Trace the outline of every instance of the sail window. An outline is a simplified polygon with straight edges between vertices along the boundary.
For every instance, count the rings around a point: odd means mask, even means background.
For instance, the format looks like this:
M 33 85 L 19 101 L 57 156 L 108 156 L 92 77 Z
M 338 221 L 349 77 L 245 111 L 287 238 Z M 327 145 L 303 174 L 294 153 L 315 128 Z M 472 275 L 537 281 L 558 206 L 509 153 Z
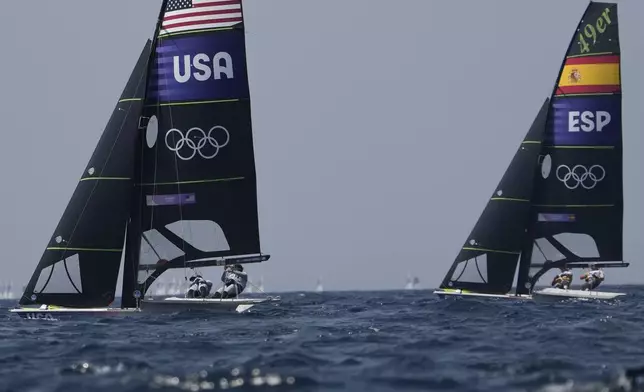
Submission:
M 151 229 L 142 234 L 142 238 L 140 252 L 140 265 L 155 265 L 161 260 L 169 261 L 185 254 L 184 252 L 176 246 L 155 229 Z
M 549 176 L 551 172 L 552 166 L 552 159 L 549 153 L 548 155 L 544 156 L 542 161 L 541 164 L 541 174 L 543 179 L 547 179 Z
M 600 257 L 600 255 L 595 241 L 590 235 L 582 233 L 561 233 L 553 236 L 553 237 L 569 250 L 576 255 L 583 258 L 589 257 Z
M 158 136 L 158 122 L 157 117 L 153 115 L 149 120 L 146 129 L 146 143 L 149 148 L 153 148 L 155 146 Z
M 487 257 L 485 253 L 483 255 L 463 261 L 458 263 L 451 280 L 454 281 L 470 283 L 487 283 L 488 278 L 487 275 Z
M 80 273 L 80 262 L 78 253 L 59 261 L 41 270 L 38 280 L 34 288 L 34 293 L 55 294 L 73 294 L 82 293 L 82 285 Z
M 532 258 L 532 262 L 543 263 L 547 261 L 556 261 L 561 260 L 566 257 L 558 251 L 546 238 L 539 238 L 535 240 L 535 246 L 533 247 Z
M 198 250 L 205 252 L 212 252 L 229 251 L 230 247 L 228 241 L 224 232 L 220 225 L 213 221 L 207 220 L 182 220 L 166 225 L 166 228 Z

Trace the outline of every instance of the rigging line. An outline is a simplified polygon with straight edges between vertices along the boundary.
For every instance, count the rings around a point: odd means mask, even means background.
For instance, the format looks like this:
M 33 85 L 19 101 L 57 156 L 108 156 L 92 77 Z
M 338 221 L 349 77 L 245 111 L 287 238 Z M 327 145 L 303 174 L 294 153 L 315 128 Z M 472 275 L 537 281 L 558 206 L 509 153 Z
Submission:
M 545 261 L 549 261 L 547 257 L 536 240 L 533 241 L 534 244 L 543 256 Z
M 179 210 L 179 215 L 181 224 L 182 249 L 184 252 L 183 258 L 184 268 L 184 280 L 187 280 L 185 249 L 185 239 L 184 226 L 182 212 L 182 204 L 180 201 L 178 206 Z M 155 154 L 154 186 L 153 193 L 155 196 L 157 187 L 156 183 L 158 163 L 158 146 L 155 150 L 156 156 Z M 170 119 L 170 129 L 174 128 L 174 125 L 172 113 L 172 108 L 168 106 L 168 111 Z M 175 155 L 175 170 L 177 181 L 179 183 L 178 164 L 176 154 Z M 157 32 L 157 41 L 162 31 L 168 31 L 162 27 L 162 23 L 161 23 Z M 172 44 L 177 50 L 181 50 L 177 44 L 175 39 L 169 38 Z M 156 101 L 157 112 L 159 115 L 161 106 L 159 97 Z M 177 182 L 177 194 L 181 194 L 180 184 Z M 163 77 L 163 82 L 168 89 L 168 81 Z M 167 12 L 164 8 L 163 13 L 163 18 Z M 154 56 L 157 60 L 158 56 L 155 52 Z M 173 133 L 173 142 L 175 138 Z M 167 137 L 167 129 L 166 133 L 165 137 Z M 153 227 L 151 221 L 151 227 Z
M 128 107 L 119 127 L 116 137 L 111 147 L 100 171 L 99 177 L 101 177 L 109 161 L 115 147 L 118 142 L 126 121 L 129 117 L 133 104 L 129 104 Z M 79 216 L 70 234 L 69 240 L 66 242 L 71 243 L 78 225 L 82 219 L 86 209 L 99 182 L 97 180 L 92 187 L 89 195 L 87 198 Z M 137 92 L 142 80 L 146 77 L 144 72 L 139 78 L 139 80 L 134 91 Z M 106 133 L 104 130 L 98 143 L 100 144 L 101 140 Z M 118 105 L 121 104 L 117 102 L 115 109 L 118 113 Z M 63 259 L 67 253 L 66 249 L 62 255 Z
M 147 244 L 148 242 L 148 244 L 153 252 L 154 252 L 159 259 L 160 260 L 162 259 L 158 252 L 156 251 L 154 247 L 148 239 L 145 232 L 142 232 L 141 234 L 143 239 L 144 239 Z
M 138 221 L 137 228 L 143 235 L 143 217 L 141 205 L 144 199 L 144 191 L 142 187 L 139 187 L 138 193 L 138 197 L 136 205 L 138 212 L 136 212 Z M 140 145 L 139 154 L 139 170 L 138 177 L 140 181 L 143 177 L 144 173 L 144 166 L 141 162 L 143 158 L 145 150 L 143 138 L 143 133 L 141 132 L 138 138 L 138 144 Z M 138 264 L 140 264 L 140 254 L 136 263 L 132 263 L 130 274 L 136 278 L 135 290 L 137 290 L 139 285 L 138 270 Z M 141 245 L 138 240 L 134 243 L 139 245 L 139 254 L 140 252 Z M 140 236 L 136 233 L 134 233 L 132 238 L 137 238 Z M 146 291 L 142 291 L 143 296 Z M 130 220 L 132 215 L 130 214 Z M 141 115 L 143 115 L 142 111 Z
M 266 294 L 260 287 L 256 286 L 249 280 L 248 279 L 247 284 L 248 284 L 259 291 L 260 293 L 265 294 Z
M 184 279 L 187 279 L 186 261 L 185 244 L 185 236 L 183 216 L 182 209 L 182 205 L 181 200 L 178 205 L 179 213 L 179 219 L 181 223 L 181 229 L 182 251 L 185 253 L 182 257 L 184 266 L 183 270 L 184 274 Z M 178 158 L 176 154 L 172 154 L 174 155 L 174 163 L 175 173 L 177 181 L 177 194 L 181 195 L 181 189 L 179 173 L 178 162 Z M 172 112 L 172 108 L 170 105 L 168 108 L 168 113 L 170 121 L 170 129 L 174 128 L 174 122 Z M 157 99 L 157 113 L 160 113 L 161 108 L 160 103 L 160 99 Z M 165 85 L 166 89 L 168 88 L 168 81 L 164 78 L 161 79 Z M 155 160 L 155 184 L 156 182 L 157 165 Z M 176 136 L 173 132 L 173 142 Z M 167 129 L 166 131 L 165 137 L 167 137 Z M 157 35 L 158 38 L 158 32 Z M 156 190 L 156 184 L 155 187 Z
M 136 206 L 137 222 L 136 230 L 139 231 L 132 234 L 133 245 L 139 247 L 138 254 L 134 253 L 132 257 L 136 261 L 131 263 L 131 267 L 130 276 L 134 276 L 134 286 L 136 291 L 141 290 L 144 297 L 147 289 L 146 283 L 149 278 L 149 273 L 143 284 L 140 283 L 138 268 L 140 264 L 141 235 L 138 232 L 143 233 L 144 223 L 143 225 L 144 216 L 143 218 L 144 189 L 139 186 L 138 198 L 134 198 L 137 193 L 132 193 L 132 205 Z M 143 116 L 148 114 L 145 103 L 148 101 L 149 97 L 148 91 L 150 78 L 152 73 L 151 65 L 156 51 L 158 33 L 168 0 L 163 0 L 161 6 L 150 45 L 149 53 L 146 59 L 145 70 L 144 74 L 145 82 L 143 97 L 143 107 L 139 114 L 139 122 Z M 145 142 L 142 131 L 137 127 L 138 134 L 137 141 L 139 145 L 139 154 L 134 164 L 139 166 L 138 181 L 142 182 L 144 171 Z M 132 221 L 132 211 L 130 214 L 130 224 Z
M 153 180 L 154 186 L 153 184 L 152 195 L 155 196 L 157 195 L 157 187 L 158 161 L 158 157 L 159 143 L 157 143 L 154 150 L 154 161 Z M 149 224 L 150 229 L 153 229 L 154 220 L 155 216 L 156 208 L 151 208 L 150 219 L 150 226 Z M 148 242 L 155 253 L 161 259 L 160 255 L 158 255 L 153 246 Z M 157 136 L 158 134 L 158 125 L 159 123 L 157 119 Z M 143 236 L 144 234 L 143 229 L 141 231 Z M 157 109 L 157 114 L 159 114 L 158 111 L 158 106 Z M 142 197 L 143 199 L 143 194 Z
M 180 202 L 178 206 L 179 210 L 179 215 L 181 223 L 182 251 L 183 249 L 185 253 L 185 234 L 183 217 L 182 210 L 182 203 Z M 178 159 L 175 153 L 174 161 L 175 159 L 175 172 L 177 180 L 177 192 L 180 196 L 181 190 L 178 166 Z M 171 41 L 171 43 L 177 50 L 181 51 L 181 49 L 177 43 L 177 40 L 168 36 L 167 38 L 163 37 L 162 39 Z M 174 127 L 172 112 L 172 106 L 168 106 L 168 110 L 170 119 L 171 128 L 175 128 Z M 188 280 L 187 279 L 186 258 L 184 253 L 183 261 L 184 265 L 184 279 Z M 193 235 L 191 228 L 193 227 L 190 225 L 188 227 L 190 239 Z M 169 34 L 167 30 L 161 26 L 157 37 L 161 34 L 161 30 L 162 30 Z M 164 77 L 163 81 L 167 89 L 168 83 Z M 157 100 L 157 108 L 162 107 L 161 103 Z M 176 137 L 173 133 L 173 142 Z M 155 182 L 156 184 L 156 177 Z M 166 135 L 167 138 L 167 132 Z
M 145 143 L 143 137 L 143 133 L 137 128 L 139 135 L 137 138 L 137 143 L 139 144 L 138 167 L 139 171 L 138 176 L 139 181 L 143 180 L 144 170 L 144 166 L 142 162 L 145 151 Z M 153 41 L 150 45 L 150 52 L 146 60 L 144 76 L 145 82 L 142 105 L 144 105 L 147 97 L 147 91 L 148 87 L 147 82 L 149 78 L 151 61 L 154 49 L 155 49 Z M 144 199 L 144 191 L 141 187 L 138 193 L 138 203 L 134 204 L 131 200 L 132 205 L 136 205 L 138 212 L 136 211 L 138 223 L 136 227 L 143 235 L 143 215 L 141 212 L 141 205 Z M 134 286 L 135 290 L 139 290 L 139 277 L 138 266 L 140 263 L 140 255 L 135 258 L 137 259 L 136 263 L 131 263 L 131 271 L 128 272 L 135 277 L 135 282 Z M 144 113 L 144 106 L 139 115 L 139 122 Z M 135 244 L 138 244 L 139 254 L 141 246 L 140 241 L 136 241 Z M 133 233 L 132 238 L 140 238 L 137 233 Z M 145 296 L 145 287 L 141 294 Z M 130 221 L 132 218 L 132 211 L 130 214 Z

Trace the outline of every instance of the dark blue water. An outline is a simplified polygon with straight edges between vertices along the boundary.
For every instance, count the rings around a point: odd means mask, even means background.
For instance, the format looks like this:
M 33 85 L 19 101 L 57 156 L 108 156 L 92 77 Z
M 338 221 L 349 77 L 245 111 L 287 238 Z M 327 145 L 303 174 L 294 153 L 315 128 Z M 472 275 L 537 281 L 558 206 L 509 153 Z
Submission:
M 440 300 L 429 291 L 383 292 L 290 293 L 282 295 L 282 302 L 242 314 L 219 316 L 197 313 L 98 318 L 70 321 L 23 320 L 8 314 L 6 309 L 14 303 L 0 303 L 0 391 L 110 391 L 205 391 L 209 390 L 334 391 L 415 391 L 438 390 L 464 391 L 621 391 L 630 386 L 624 370 L 644 365 L 644 287 L 612 287 L 631 294 L 621 301 L 606 303 L 573 301 L 550 304 L 501 300 Z

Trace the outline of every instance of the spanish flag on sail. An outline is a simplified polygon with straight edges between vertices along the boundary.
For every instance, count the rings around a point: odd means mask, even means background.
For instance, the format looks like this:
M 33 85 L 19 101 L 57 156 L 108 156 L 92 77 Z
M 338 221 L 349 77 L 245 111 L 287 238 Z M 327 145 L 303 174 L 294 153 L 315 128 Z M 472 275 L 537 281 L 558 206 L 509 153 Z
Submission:
M 621 91 L 620 82 L 620 55 L 600 55 L 598 56 L 588 56 L 567 58 L 557 86 L 556 96 L 566 95 L 619 93 Z

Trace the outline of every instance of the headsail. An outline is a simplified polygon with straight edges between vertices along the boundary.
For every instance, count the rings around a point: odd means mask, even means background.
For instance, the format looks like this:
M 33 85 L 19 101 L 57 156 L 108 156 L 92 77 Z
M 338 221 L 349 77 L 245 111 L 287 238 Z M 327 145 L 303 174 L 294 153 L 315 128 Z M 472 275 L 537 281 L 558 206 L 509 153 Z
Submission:
M 491 294 L 505 294 L 511 289 L 523 240 L 528 221 L 533 184 L 534 170 L 540 151 L 540 145 L 547 116 L 549 100 L 546 100 L 540 110 L 509 166 L 472 231 L 440 285 L 441 290 L 459 289 Z
M 46 304 L 73 307 L 97 307 L 109 305 L 114 299 L 124 240 L 124 232 L 129 214 L 129 202 L 133 187 L 134 149 L 137 125 L 139 120 L 145 86 L 145 76 L 151 43 L 149 40 L 143 50 L 102 135 L 60 220 L 20 300 L 21 305 L 36 304 Z
M 165 0 L 162 6 L 158 29 L 156 33 L 143 115 L 147 125 L 139 141 L 140 158 L 132 221 L 128 228 L 128 252 L 126 256 L 126 268 L 140 270 L 137 278 L 138 286 L 144 292 L 157 276 L 168 268 L 182 268 L 192 261 L 197 260 L 193 265 L 216 265 L 198 260 L 261 254 L 260 244 L 250 96 L 246 64 L 245 36 L 241 0 Z M 133 285 L 124 283 L 123 299 L 131 300 Z M 245 259 L 245 262 L 268 260 L 268 255 Z
M 528 293 L 541 275 L 549 269 L 563 264 L 597 262 L 622 262 L 622 230 L 623 210 L 620 52 L 617 4 L 592 2 L 588 6 L 569 46 L 552 95 L 532 201 L 533 205 L 528 233 L 522 248 L 523 252 L 518 279 L 517 293 Z

